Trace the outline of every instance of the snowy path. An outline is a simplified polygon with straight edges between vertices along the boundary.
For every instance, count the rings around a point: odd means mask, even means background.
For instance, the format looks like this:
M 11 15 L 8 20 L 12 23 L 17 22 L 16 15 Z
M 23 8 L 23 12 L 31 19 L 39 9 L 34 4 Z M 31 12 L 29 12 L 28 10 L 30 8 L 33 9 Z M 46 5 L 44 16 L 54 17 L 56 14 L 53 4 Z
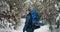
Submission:
M 45 26 L 41 26 L 41 28 L 35 30 L 34 32 L 49 32 L 49 25 L 43 25 Z M 23 32 L 24 22 L 25 24 L 25 19 L 21 19 L 21 26 L 18 26 L 20 27 L 16 30 L 11 31 L 13 32 Z

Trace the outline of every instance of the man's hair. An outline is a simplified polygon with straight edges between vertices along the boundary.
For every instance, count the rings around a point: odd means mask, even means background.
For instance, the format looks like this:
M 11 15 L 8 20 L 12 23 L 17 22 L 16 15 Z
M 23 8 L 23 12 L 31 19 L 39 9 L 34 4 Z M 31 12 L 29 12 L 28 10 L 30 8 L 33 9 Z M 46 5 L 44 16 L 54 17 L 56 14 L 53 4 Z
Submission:
M 27 10 L 30 11 L 30 9 Z
M 30 11 L 30 9 L 25 10 L 28 11 Z

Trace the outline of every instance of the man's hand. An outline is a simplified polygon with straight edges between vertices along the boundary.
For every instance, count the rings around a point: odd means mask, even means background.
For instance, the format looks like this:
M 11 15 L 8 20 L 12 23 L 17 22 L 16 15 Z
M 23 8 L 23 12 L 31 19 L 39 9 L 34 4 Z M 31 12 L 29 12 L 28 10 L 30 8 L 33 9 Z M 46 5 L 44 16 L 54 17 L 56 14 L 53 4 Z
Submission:
M 23 32 L 27 32 L 24 28 L 23 31 Z
M 24 29 L 23 29 L 23 32 L 27 31 Z
M 28 31 L 24 31 L 22 32 L 26 32 Z

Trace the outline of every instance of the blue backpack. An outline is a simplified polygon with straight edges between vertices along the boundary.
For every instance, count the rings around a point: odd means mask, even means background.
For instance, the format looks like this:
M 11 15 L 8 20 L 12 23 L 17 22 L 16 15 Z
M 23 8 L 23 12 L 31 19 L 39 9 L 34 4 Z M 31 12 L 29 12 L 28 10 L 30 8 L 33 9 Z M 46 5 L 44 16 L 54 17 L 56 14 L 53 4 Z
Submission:
M 38 14 L 37 9 L 34 9 L 30 12 L 31 16 L 32 24 L 34 24 L 36 26 L 43 26 L 44 24 L 39 22 L 40 20 L 40 18 Z

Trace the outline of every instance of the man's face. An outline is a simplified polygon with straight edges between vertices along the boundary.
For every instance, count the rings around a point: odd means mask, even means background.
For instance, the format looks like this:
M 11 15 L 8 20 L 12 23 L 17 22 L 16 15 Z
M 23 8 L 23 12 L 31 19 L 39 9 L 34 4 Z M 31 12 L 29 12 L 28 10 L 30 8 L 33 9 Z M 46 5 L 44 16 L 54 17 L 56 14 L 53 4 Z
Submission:
M 30 11 L 29 12 L 27 9 L 26 14 L 29 14 Z

